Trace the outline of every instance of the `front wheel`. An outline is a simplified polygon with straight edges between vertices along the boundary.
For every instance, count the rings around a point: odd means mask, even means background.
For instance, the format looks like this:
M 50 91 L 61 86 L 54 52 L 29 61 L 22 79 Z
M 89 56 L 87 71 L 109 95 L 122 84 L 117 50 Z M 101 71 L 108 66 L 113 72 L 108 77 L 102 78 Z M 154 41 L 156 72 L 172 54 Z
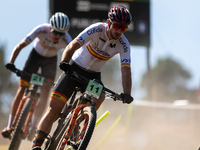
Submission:
M 86 149 L 88 145 L 94 130 L 96 119 L 96 111 L 93 107 L 89 106 L 84 108 L 79 113 L 74 126 L 71 133 L 68 138 L 68 142 L 67 142 L 64 147 L 65 136 L 67 132 L 67 130 L 66 130 L 60 139 L 57 147 L 56 150 L 58 150 L 62 147 L 63 150 L 72 150 L 70 149 L 79 150 L 84 150 Z M 70 124 L 71 123 L 67 124 L 70 125 Z
M 18 121 L 17 125 L 15 127 L 12 138 L 11 137 L 11 142 L 9 146 L 9 150 L 18 150 L 19 147 L 22 140 L 22 133 L 24 124 L 26 120 L 28 114 L 31 108 L 33 102 L 33 98 L 29 97 L 25 99 L 27 100 L 26 101 L 21 114 Z

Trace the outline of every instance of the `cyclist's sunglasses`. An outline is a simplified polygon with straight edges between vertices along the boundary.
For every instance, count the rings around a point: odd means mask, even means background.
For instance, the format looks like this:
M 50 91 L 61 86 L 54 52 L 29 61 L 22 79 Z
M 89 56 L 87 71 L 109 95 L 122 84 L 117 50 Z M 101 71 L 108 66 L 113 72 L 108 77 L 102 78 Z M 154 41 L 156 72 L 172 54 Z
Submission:
M 65 33 L 59 32 L 55 30 L 53 30 L 53 33 L 56 35 L 60 34 L 58 35 L 63 36 L 65 35 Z
M 111 19 L 109 19 L 110 23 L 111 23 L 113 28 L 116 30 L 120 29 L 121 27 L 121 31 L 124 32 L 128 29 L 128 26 L 125 26 L 118 24 L 112 22 Z

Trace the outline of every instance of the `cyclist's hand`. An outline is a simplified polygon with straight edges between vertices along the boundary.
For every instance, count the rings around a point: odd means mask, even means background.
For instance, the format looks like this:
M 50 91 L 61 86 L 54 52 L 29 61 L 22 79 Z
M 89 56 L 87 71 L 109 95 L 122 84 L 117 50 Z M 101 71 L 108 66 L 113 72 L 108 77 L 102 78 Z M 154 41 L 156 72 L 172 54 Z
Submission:
M 60 69 L 66 72 L 69 70 L 70 66 L 67 62 L 64 61 L 60 62 L 60 66 L 59 64 Z
M 14 71 L 16 69 L 14 64 L 10 63 L 7 63 L 5 66 L 6 68 L 12 71 Z
M 125 93 L 121 93 L 121 97 L 124 104 L 125 103 L 129 104 L 134 100 L 132 96 L 130 95 Z

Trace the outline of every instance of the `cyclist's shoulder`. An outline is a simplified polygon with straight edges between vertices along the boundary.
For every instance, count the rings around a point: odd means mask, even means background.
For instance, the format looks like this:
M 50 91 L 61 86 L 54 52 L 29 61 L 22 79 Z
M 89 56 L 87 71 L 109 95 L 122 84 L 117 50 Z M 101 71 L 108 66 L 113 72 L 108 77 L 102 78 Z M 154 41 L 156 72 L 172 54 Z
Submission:
M 105 27 L 107 24 L 103 22 L 97 22 L 91 25 L 89 26 L 94 27 Z
M 118 38 L 119 44 L 123 45 L 126 44 L 128 46 L 130 46 L 130 44 L 128 40 L 125 36 L 123 33 L 119 39 Z
M 72 39 L 71 35 L 67 32 L 66 31 L 65 36 L 64 36 L 60 39 L 63 40 L 66 44 L 66 45 L 72 41 Z
M 102 31 L 106 28 L 106 24 L 102 22 L 98 22 L 96 23 L 95 23 L 87 27 L 89 28 L 86 29 L 91 30 L 91 29 L 94 30 L 94 28 L 96 32 L 104 32 Z
M 126 50 L 126 52 L 129 51 L 130 51 L 130 44 L 127 38 L 122 34 L 120 38 L 118 40 L 117 44 L 117 48 L 119 52 L 125 52 Z
M 50 24 L 46 23 L 38 25 L 32 30 L 32 32 L 28 35 L 32 35 L 30 36 L 34 35 L 37 36 L 47 34 L 50 32 Z
M 50 30 L 50 24 L 46 23 L 42 23 L 44 24 L 40 24 L 35 27 L 35 29 L 49 30 Z
M 67 39 L 72 39 L 71 35 L 67 32 L 65 32 L 65 36 L 63 36 Z

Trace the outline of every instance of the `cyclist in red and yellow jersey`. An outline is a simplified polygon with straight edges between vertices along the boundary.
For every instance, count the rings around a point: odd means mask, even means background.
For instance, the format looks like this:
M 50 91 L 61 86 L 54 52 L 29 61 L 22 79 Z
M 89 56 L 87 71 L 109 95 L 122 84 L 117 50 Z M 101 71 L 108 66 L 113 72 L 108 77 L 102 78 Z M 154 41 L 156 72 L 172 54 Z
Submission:
M 57 61 L 57 54 L 59 50 L 66 47 L 70 43 L 72 39 L 70 35 L 66 32 L 70 29 L 70 23 L 67 15 L 59 12 L 53 15 L 50 19 L 50 23 L 43 24 L 39 25 L 32 30 L 21 42 L 14 47 L 9 63 L 6 64 L 6 68 L 11 70 L 15 69 L 14 63 L 20 51 L 34 40 L 33 48 L 24 66 L 23 71 L 30 73 L 37 73 L 38 69 L 41 68 L 41 75 L 53 82 L 55 80 Z M 8 125 L 1 133 L 4 138 L 9 138 L 12 131 L 10 128 L 16 112 L 20 101 L 24 93 L 25 89 L 29 87 L 30 83 L 29 84 L 29 79 L 21 78 L 20 80 L 18 89 L 11 106 L 11 109 L 9 117 Z M 34 114 L 32 122 L 32 128 L 31 132 L 34 132 L 41 117 L 45 109 L 49 94 L 50 88 L 51 90 L 52 85 L 48 84 L 44 84 L 41 89 L 41 95 L 40 100 Z
M 111 58 L 118 53 L 120 55 L 121 63 L 122 83 L 123 89 L 122 98 L 124 103 L 130 103 L 134 100 L 131 95 L 131 88 L 132 84 L 130 62 L 131 62 L 130 53 L 130 46 L 128 41 L 123 33 L 127 30 L 129 24 L 131 23 L 132 17 L 128 9 L 121 5 L 118 5 L 111 8 L 108 15 L 107 23 L 95 23 L 88 27 L 84 30 L 66 47 L 64 51 L 61 59 L 60 68 L 65 71 L 68 71 L 69 67 L 76 72 L 81 75 L 91 79 L 96 79 L 101 83 L 101 71 L 104 64 Z M 40 147 L 50 131 L 53 123 L 55 121 L 63 107 L 74 91 L 76 86 L 81 86 L 84 92 L 86 85 L 78 82 L 70 78 L 70 75 L 63 73 L 58 80 L 52 92 L 50 100 L 50 104 L 48 109 L 46 113 L 40 122 L 37 130 L 32 149 L 36 150 L 40 150 Z M 93 99 L 96 104 L 95 109 L 97 110 L 103 101 L 105 97 L 104 93 L 102 93 L 100 99 L 98 100 Z

